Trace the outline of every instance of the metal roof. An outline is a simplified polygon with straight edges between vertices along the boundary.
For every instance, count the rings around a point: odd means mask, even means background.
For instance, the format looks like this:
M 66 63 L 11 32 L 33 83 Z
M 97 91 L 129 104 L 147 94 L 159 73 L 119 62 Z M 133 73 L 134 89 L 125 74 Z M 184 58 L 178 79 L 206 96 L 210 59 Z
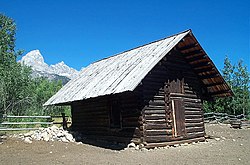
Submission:
M 60 90 L 43 105 L 53 105 L 68 104 L 72 102 L 90 98 L 129 91 L 133 91 L 142 80 L 155 65 L 182 40 L 187 36 L 190 36 L 192 30 L 188 30 L 177 34 L 154 42 L 132 49 L 110 57 L 96 62 L 91 64 L 80 72 L 78 76 L 70 81 Z

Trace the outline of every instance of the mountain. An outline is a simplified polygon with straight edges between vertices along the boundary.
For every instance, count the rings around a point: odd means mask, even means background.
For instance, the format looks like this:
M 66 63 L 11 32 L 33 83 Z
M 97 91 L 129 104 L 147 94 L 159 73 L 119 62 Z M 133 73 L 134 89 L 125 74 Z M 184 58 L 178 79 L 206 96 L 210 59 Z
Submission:
M 71 79 L 78 75 L 79 71 L 75 70 L 75 69 L 68 66 L 62 61 L 62 62 L 53 65 L 49 65 L 44 62 L 44 59 L 39 50 L 35 50 L 31 51 L 24 56 L 23 56 L 19 62 L 23 64 L 31 67 L 33 71 L 32 76 L 37 77 L 46 77 L 52 80 L 62 80 L 64 84 L 70 80 Z

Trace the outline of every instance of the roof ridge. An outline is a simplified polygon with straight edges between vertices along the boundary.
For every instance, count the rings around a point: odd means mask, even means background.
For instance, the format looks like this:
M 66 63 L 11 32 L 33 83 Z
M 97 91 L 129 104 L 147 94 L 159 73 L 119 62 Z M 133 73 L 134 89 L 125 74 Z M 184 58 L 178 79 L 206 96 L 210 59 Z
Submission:
M 113 55 L 109 56 L 93 62 L 94 63 L 90 63 L 92 64 L 108 59 L 112 57 L 117 56 L 126 52 L 128 52 L 139 48 L 144 46 L 152 44 L 156 42 L 158 42 L 164 40 L 168 38 L 170 38 L 174 36 L 180 35 L 180 34 L 188 32 L 188 31 L 192 33 L 192 30 L 190 29 L 183 31 L 169 36 L 156 40 L 153 41 L 139 46 L 129 49 Z

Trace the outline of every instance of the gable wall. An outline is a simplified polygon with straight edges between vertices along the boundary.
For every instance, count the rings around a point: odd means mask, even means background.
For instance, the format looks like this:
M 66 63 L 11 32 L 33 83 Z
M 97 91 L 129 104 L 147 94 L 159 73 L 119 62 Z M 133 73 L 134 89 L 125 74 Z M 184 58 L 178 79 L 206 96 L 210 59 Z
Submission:
M 171 55 L 167 55 L 165 60 L 163 60 L 157 65 L 154 68 L 144 79 L 142 85 L 143 83 L 144 108 L 142 112 L 143 116 L 143 141 L 148 147 L 167 142 L 176 141 L 176 143 L 183 142 L 188 139 L 197 139 L 204 137 L 204 127 L 202 105 L 201 93 L 202 85 L 200 81 L 195 74 L 192 69 L 186 62 L 182 56 L 178 52 L 172 51 Z M 179 137 L 174 137 L 173 120 L 173 114 L 171 110 L 171 100 L 179 99 L 183 100 L 184 111 L 185 136 Z M 176 89 L 172 89 L 168 92 L 166 88 L 168 85 L 170 89 L 171 88 L 171 82 L 178 80 L 176 79 L 183 80 L 183 94 L 179 95 L 175 94 L 171 90 L 178 90 Z

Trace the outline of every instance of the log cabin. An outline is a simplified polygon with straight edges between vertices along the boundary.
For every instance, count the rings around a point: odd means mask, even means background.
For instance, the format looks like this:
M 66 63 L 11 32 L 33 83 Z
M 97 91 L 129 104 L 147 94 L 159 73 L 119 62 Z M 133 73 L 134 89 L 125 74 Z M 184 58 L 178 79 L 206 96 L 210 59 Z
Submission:
M 91 64 L 80 72 L 78 76 L 70 81 L 44 104 L 45 106 L 54 105 L 70 105 L 72 114 L 72 129 L 82 132 L 87 137 L 91 139 L 101 139 L 107 141 L 123 143 L 128 143 L 133 142 L 141 146 L 148 148 L 185 143 L 204 141 L 205 131 L 202 104 L 204 100 L 208 100 L 217 97 L 227 97 L 233 95 L 232 91 L 193 34 L 191 29 L 160 40 L 155 41 L 109 57 L 95 62 Z

